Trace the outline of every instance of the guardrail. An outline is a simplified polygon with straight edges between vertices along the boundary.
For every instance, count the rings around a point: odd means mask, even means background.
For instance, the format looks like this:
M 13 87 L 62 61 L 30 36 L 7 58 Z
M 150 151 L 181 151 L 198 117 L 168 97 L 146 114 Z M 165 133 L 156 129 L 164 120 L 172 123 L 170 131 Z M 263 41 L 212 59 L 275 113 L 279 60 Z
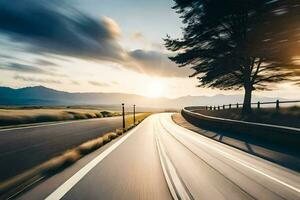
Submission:
M 261 102 L 259 101 L 255 103 L 251 103 L 251 105 L 257 107 L 255 108 L 260 109 L 261 107 L 261 105 L 270 105 L 274 104 L 277 111 L 278 110 L 279 110 L 282 104 L 291 104 L 300 103 L 300 100 L 289 100 L 283 101 L 277 100 L 273 102 Z M 241 103 L 238 103 L 234 104 L 230 104 L 214 106 L 200 106 L 202 107 L 206 110 L 221 110 L 236 108 L 242 108 L 243 106 L 243 104 Z
M 203 128 L 207 128 L 216 130 L 229 131 L 230 133 L 247 135 L 253 138 L 262 140 L 270 142 L 271 144 L 275 144 L 282 145 L 288 148 L 296 149 L 298 152 L 300 149 L 300 128 L 295 128 L 275 125 L 259 123 L 250 122 L 235 120 L 221 118 L 208 116 L 198 113 L 193 112 L 193 107 L 187 107 L 183 108 L 181 113 L 186 120 L 195 125 Z

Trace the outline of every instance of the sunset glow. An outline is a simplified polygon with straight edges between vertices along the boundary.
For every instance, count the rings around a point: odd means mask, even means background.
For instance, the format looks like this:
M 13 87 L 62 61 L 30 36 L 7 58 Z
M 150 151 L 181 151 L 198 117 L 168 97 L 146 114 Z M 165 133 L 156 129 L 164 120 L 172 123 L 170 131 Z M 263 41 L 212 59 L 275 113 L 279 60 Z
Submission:
M 165 48 L 163 38 L 168 34 L 174 38 L 180 37 L 182 24 L 178 14 L 172 11 L 173 1 L 129 1 L 117 0 L 106 3 L 94 0 L 78 1 L 68 4 L 61 5 L 58 1 L 44 1 L 30 0 L 31 4 L 18 1 L 20 9 L 12 9 L 10 16 L 17 16 L 21 19 L 40 19 L 38 20 L 22 20 L 14 26 L 18 27 L 7 30 L 5 25 L 0 33 L 0 41 L 1 45 L 0 56 L 1 86 L 7 87 L 18 88 L 41 85 L 50 88 L 70 92 L 119 92 L 130 93 L 152 97 L 165 97 L 172 98 L 189 95 L 213 95 L 226 93 L 221 90 L 195 87 L 198 83 L 197 77 L 187 78 L 195 71 L 187 67 L 179 68 L 167 58 L 173 54 Z M 284 98 L 300 99 L 300 94 L 298 85 L 288 83 L 279 85 L 274 83 L 274 89 L 263 91 L 255 91 L 255 94 L 270 97 L 280 96 L 284 94 Z M 84 17 L 78 24 L 69 19 L 69 13 L 62 12 L 69 9 L 55 9 L 61 6 L 74 9 L 78 14 L 75 19 Z M 43 9 L 44 14 L 40 17 L 33 15 L 29 12 L 20 12 L 29 8 Z M 4 1 L 0 8 L 14 7 L 13 1 Z M 242 90 L 238 91 L 229 90 L 226 94 L 243 94 Z M 47 25 L 51 29 L 43 33 L 44 26 L 49 20 L 52 24 Z M 299 64 L 299 57 L 295 57 L 295 63 Z M 87 31 L 77 31 L 86 26 Z M 143 16 L 136 17 L 143 9 Z M 154 16 L 153 8 L 159 8 Z M 93 23 L 83 24 L 88 19 Z M 29 29 L 33 33 L 27 33 Z M 90 33 L 90 29 L 96 31 Z
M 87 200 L 100 199 L 162 199 L 202 199 L 300 199 L 300 19 L 300 0 L 98 0 L 0 0 L 0 199 L 83 199 Z
M 147 87 L 147 91 L 146 96 L 153 98 L 156 98 L 164 96 L 164 93 L 166 89 L 164 84 L 161 81 L 155 80 L 149 83 Z

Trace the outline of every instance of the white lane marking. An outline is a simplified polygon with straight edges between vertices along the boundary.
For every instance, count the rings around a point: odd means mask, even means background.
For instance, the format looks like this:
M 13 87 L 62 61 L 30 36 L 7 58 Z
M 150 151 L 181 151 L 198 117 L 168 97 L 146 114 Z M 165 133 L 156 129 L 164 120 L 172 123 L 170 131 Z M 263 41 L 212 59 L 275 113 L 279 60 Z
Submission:
M 13 130 L 26 129 L 42 127 L 52 126 L 64 124 L 78 123 L 82 122 L 91 121 L 101 121 L 106 119 L 107 120 L 112 120 L 116 118 L 120 118 L 120 116 L 115 116 L 117 117 L 98 118 L 84 119 L 77 120 L 73 120 L 62 122 L 44 122 L 47 124 L 38 124 L 36 125 L 32 124 L 28 124 L 28 126 L 27 127 L 25 123 L 24 126 L 18 127 L 6 128 L 2 128 L 1 127 L 0 132 L 10 131 Z M 126 117 L 128 116 L 132 116 L 130 115 L 126 115 Z
M 137 127 L 134 129 L 111 146 L 95 158 L 82 168 L 75 174 L 64 183 L 48 196 L 45 200 L 58 200 L 60 199 L 76 184 L 91 170 L 107 156 L 115 149 L 121 144 L 136 131 L 140 127 Z
M 186 190 L 177 173 L 175 168 L 170 160 L 167 155 L 165 151 L 163 146 L 157 136 L 156 137 L 156 142 L 160 160 L 163 170 L 167 183 L 172 195 L 173 199 L 178 200 L 191 200 L 190 196 Z
M 161 156 L 161 151 L 159 146 L 157 138 L 156 139 L 156 143 L 158 151 L 160 161 L 163 171 L 165 178 L 167 182 L 168 187 L 174 200 L 178 200 L 176 192 L 171 181 L 171 179 L 168 174 L 167 171 L 166 167 L 163 161 L 162 154 Z
M 272 176 L 265 173 L 255 168 L 251 163 L 243 161 L 233 156 L 226 152 L 219 149 L 213 145 L 206 144 L 205 142 L 199 140 L 199 138 L 194 138 L 193 135 L 188 134 L 184 134 L 180 133 L 181 131 L 176 130 L 176 128 L 171 126 L 175 126 L 173 124 L 169 123 L 168 127 L 174 130 L 178 133 L 179 133 L 184 137 L 188 137 L 193 140 L 197 143 L 199 143 L 222 154 L 229 159 L 241 165 L 258 173 L 270 179 L 287 187 L 297 192 L 298 193 L 300 193 L 300 189 L 289 184 Z M 173 133 L 170 132 L 170 133 L 176 137 Z M 188 131 L 187 129 L 186 131 Z
M 26 129 L 42 127 L 52 126 L 64 124 L 78 123 L 88 121 L 95 121 L 103 119 L 108 119 L 106 118 L 99 118 L 97 119 L 85 119 L 73 121 L 59 122 L 50 122 L 46 124 L 32 125 L 30 125 L 22 127 L 18 127 L 6 128 L 0 129 L 0 132 L 9 131 L 13 130 Z
M 27 185 L 23 188 L 10 196 L 5 200 L 15 199 L 19 194 L 20 194 L 25 191 L 32 186 L 37 183 L 41 180 L 45 178 L 45 176 L 43 176 L 39 177 L 39 178 L 28 185 Z

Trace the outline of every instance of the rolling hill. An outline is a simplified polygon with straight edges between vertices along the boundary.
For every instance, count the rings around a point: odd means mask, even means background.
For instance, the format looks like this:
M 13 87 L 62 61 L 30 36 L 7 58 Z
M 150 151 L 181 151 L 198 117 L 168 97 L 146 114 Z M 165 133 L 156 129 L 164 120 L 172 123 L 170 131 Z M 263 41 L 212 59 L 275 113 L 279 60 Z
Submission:
M 70 105 L 119 105 L 120 103 L 131 104 L 136 104 L 144 107 L 167 108 L 181 108 L 185 106 L 198 105 L 218 105 L 238 102 L 242 102 L 244 96 L 240 95 L 230 95 L 200 96 L 184 96 L 172 99 L 170 98 L 157 98 L 155 99 L 133 94 L 119 93 L 73 93 L 55 90 L 41 86 L 36 86 L 34 87 L 28 87 L 17 89 L 6 87 L 0 87 L 0 105 L 5 106 L 47 106 Z M 277 98 L 259 97 L 253 96 L 253 101 L 273 101 Z

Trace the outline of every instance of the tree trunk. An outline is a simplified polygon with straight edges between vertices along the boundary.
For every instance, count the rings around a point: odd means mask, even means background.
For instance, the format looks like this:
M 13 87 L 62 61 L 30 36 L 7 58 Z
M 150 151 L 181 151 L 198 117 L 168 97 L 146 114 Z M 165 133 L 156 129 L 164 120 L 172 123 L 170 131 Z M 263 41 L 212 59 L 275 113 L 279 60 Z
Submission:
M 252 109 L 251 111 L 251 102 L 252 92 L 252 88 L 251 86 L 249 87 L 245 87 L 244 100 L 243 105 L 242 114 L 247 114 L 251 113 Z

